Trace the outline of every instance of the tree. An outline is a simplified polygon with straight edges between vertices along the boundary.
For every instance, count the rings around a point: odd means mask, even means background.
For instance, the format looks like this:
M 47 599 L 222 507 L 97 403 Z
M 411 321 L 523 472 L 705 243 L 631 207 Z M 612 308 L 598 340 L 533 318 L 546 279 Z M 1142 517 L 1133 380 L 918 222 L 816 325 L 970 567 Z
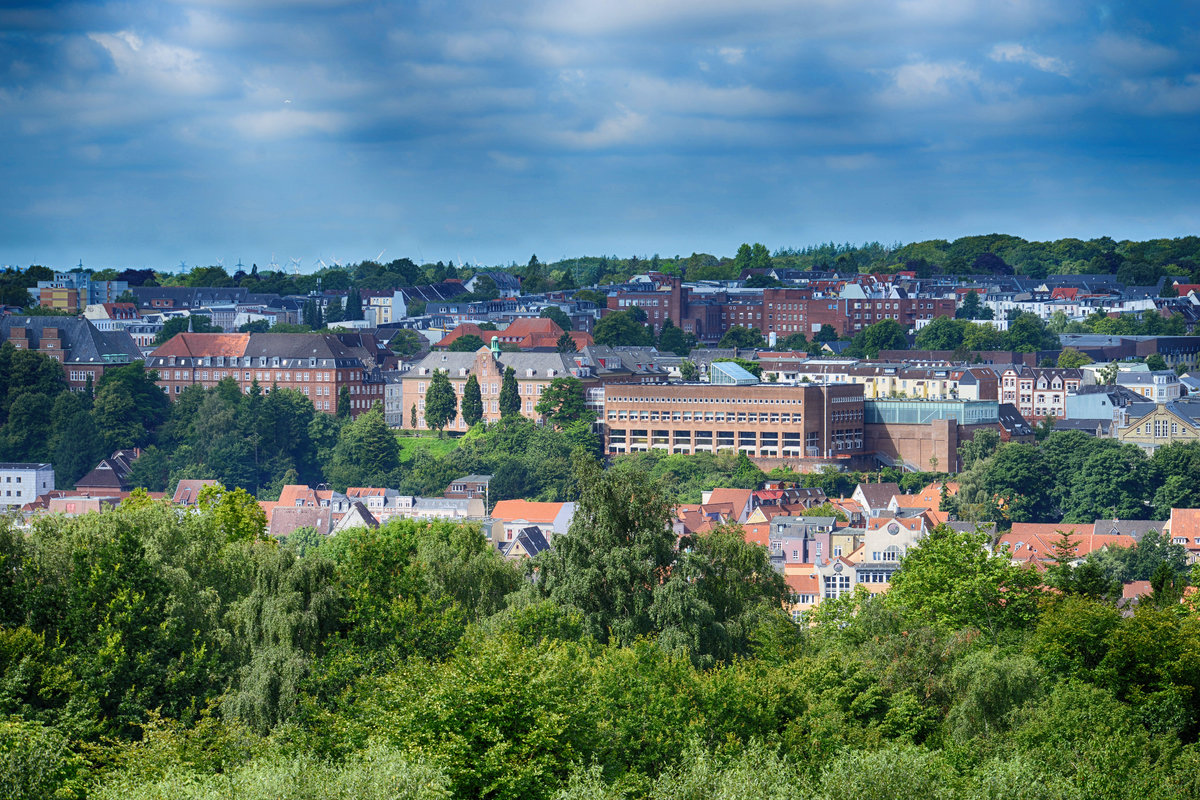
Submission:
M 485 346 L 483 340 L 478 336 L 474 334 L 466 334 L 460 336 L 451 343 L 448 349 L 451 352 L 474 352 Z
M 1057 360 L 1057 367 L 1061 369 L 1075 369 L 1091 363 L 1093 360 L 1085 354 L 1073 348 L 1068 347 L 1062 350 Z
M 839 337 L 837 331 L 832 325 L 826 324 L 822 324 L 820 330 L 814 336 L 812 341 L 822 343 L 822 344 L 837 341 Z
M 885 319 L 868 326 L 855 335 L 848 351 L 852 351 L 857 355 L 873 358 L 877 357 L 881 350 L 908 350 L 908 342 L 903 327 L 894 319 Z
M 338 322 L 344 320 L 344 308 L 342 299 L 338 297 L 332 297 L 328 303 L 325 315 L 325 322 Z
M 504 373 L 500 393 L 498 399 L 498 407 L 502 418 L 520 415 L 521 411 L 521 403 L 515 371 L 512 367 L 507 367 Z
M 394 473 L 400 465 L 400 451 L 396 436 L 388 427 L 379 407 L 374 407 L 344 426 L 340 432 L 325 472 L 327 480 L 332 484 L 339 487 L 388 485 L 392 482 Z
M 1036 314 L 1028 313 L 1019 313 L 1010 323 L 1006 335 L 1008 349 L 1017 352 L 1032 353 L 1045 350 L 1057 350 L 1061 346 L 1058 337 L 1047 330 L 1045 324 Z
M 446 373 L 442 371 L 435 371 L 433 375 L 426 393 L 425 402 L 425 421 L 428 428 L 440 431 L 457 417 L 457 397 Z
M 671 352 L 681 356 L 685 355 L 696 346 L 697 342 L 696 336 L 689 332 L 685 332 L 677 326 L 668 318 L 662 324 L 659 335 L 658 348 L 661 352 Z
M 994 637 L 1002 630 L 1027 627 L 1036 620 L 1041 577 L 1031 566 L 1014 566 L 1008 553 L 988 553 L 988 534 L 981 532 L 960 532 L 940 524 L 904 556 L 900 570 L 893 576 L 890 590 L 884 597 L 888 605 L 902 610 L 917 619 L 950 629 L 974 626 Z
M 561 429 L 584 418 L 587 413 L 583 383 L 578 378 L 572 377 L 554 379 L 544 391 L 535 408 L 536 413 L 550 421 Z
M 655 342 L 652 331 L 640 322 L 634 311 L 641 311 L 635 308 L 631 310 L 622 310 L 608 313 L 597 323 L 593 331 L 593 337 L 596 344 L 604 346 L 651 346 Z
M 578 348 L 575 340 L 571 337 L 569 332 L 564 331 L 556 342 L 556 352 L 566 354 L 577 352 Z
M 337 399 L 336 417 L 340 419 L 348 419 L 352 416 L 351 401 L 351 396 L 349 388 L 346 384 L 339 388 Z
M 626 644 L 655 630 L 652 615 L 655 589 L 668 578 L 675 551 L 675 537 L 670 524 L 672 501 L 666 487 L 643 472 L 604 470 L 591 458 L 576 457 L 575 478 L 581 494 L 569 532 L 555 537 L 554 547 L 536 557 L 539 579 L 534 586 L 536 593 L 581 614 L 585 631 L 600 642 L 614 641 Z
M 779 615 L 789 592 L 783 576 L 771 566 L 767 548 L 747 542 L 739 525 L 722 527 L 682 541 L 668 580 L 655 588 L 651 615 L 658 629 L 660 647 L 692 657 L 693 662 L 703 666 L 750 654 L 755 631 L 770 616 Z
M 740 326 L 731 326 L 726 332 L 718 344 L 719 348 L 753 349 L 765 347 L 765 342 L 762 332 L 756 328 L 751 328 Z
M 548 306 L 541 311 L 539 316 L 551 320 L 565 332 L 573 330 L 573 325 L 570 319 L 564 311 L 559 306 Z
M 1149 370 L 1154 371 L 1161 371 L 1169 369 L 1168 365 L 1162 355 L 1157 353 L 1153 353 L 1145 358 L 1145 363 Z
M 476 374 L 470 374 L 466 380 L 461 405 L 461 412 L 464 422 L 469 426 L 473 426 L 482 421 L 484 414 L 484 408 L 480 386 Z
M 978 293 L 973 289 L 967 292 L 963 299 L 963 301 L 956 311 L 955 316 L 959 319 L 973 320 L 984 319 L 991 319 L 992 315 L 992 309 L 982 307 Z
M 165 321 L 163 328 L 157 333 L 153 342 L 156 346 L 167 342 L 177 334 L 190 331 L 197 333 L 207 333 L 222 332 L 223 329 L 211 324 L 210 317 L 204 315 L 194 314 L 186 317 L 173 317 Z
M 424 348 L 424 339 L 417 331 L 406 328 L 398 329 L 387 345 L 400 358 L 408 358 L 418 355 Z
M 219 484 L 203 486 L 197 496 L 197 507 L 208 516 L 211 522 L 227 542 L 250 541 L 261 538 L 266 538 L 267 522 L 266 514 L 253 495 L 240 488 L 229 491 Z
M 915 339 L 915 348 L 919 350 L 956 350 L 962 345 L 965 333 L 963 325 L 950 317 L 936 317 L 917 332 Z
M 123 366 L 106 370 L 99 383 L 93 408 L 93 414 L 99 434 L 104 443 L 106 451 L 110 453 L 118 449 L 148 445 L 150 435 L 167 417 L 170 411 L 171 402 L 156 384 L 157 372 L 145 370 L 143 362 L 137 361 Z
M 410 428 L 416 429 L 418 420 L 417 409 L 416 403 L 412 403 L 410 410 Z
M 681 380 L 688 382 L 696 382 L 699 378 L 699 371 L 695 363 L 688 359 L 684 359 L 680 364 L 680 370 Z
M 1153 472 L 1149 461 L 1141 449 L 1132 444 L 1117 448 L 1108 448 L 1092 453 L 1083 463 L 1079 470 L 1070 476 L 1070 493 L 1064 508 L 1064 522 L 1089 522 L 1103 518 L 1137 519 L 1145 516 L 1147 501 L 1151 500 L 1154 487 Z
M 363 307 L 361 297 L 357 289 L 351 289 L 347 295 L 344 313 L 343 316 L 346 321 L 352 321 L 364 319 Z

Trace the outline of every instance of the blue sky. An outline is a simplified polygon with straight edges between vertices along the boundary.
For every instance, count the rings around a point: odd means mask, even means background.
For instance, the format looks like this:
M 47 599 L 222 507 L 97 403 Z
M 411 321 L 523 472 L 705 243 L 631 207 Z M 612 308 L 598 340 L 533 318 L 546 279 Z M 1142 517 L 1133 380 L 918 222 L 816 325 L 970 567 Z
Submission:
M 0 263 L 132 267 L 299 260 L 307 272 L 317 259 L 353 261 L 376 256 L 493 264 L 591 254 L 732 254 L 743 240 L 780 248 L 829 241 L 911 241 L 1000 231 L 1038 240 L 1065 236 L 1147 238 L 1200 233 L 1200 10 L 1192 3 L 1103 3 L 1050 0 L 818 0 L 581 0 L 373 3 L 336 0 L 125 0 L 2 6 L 0 19 Z

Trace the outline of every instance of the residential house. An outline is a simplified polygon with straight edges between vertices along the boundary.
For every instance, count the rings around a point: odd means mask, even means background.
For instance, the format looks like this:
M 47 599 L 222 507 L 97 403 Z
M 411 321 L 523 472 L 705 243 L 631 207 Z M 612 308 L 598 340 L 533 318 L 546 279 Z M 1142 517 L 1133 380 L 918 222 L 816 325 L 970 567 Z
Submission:
M 550 546 L 542 530 L 537 526 L 528 526 L 518 530 L 512 539 L 500 543 L 499 548 L 504 557 L 510 559 L 525 559 L 534 557 L 540 553 L 548 550 Z
M 101 460 L 94 469 L 75 482 L 75 488 L 77 492 L 96 495 L 128 493 L 133 486 L 129 479 L 133 463 L 140 455 L 140 450 L 136 449 L 119 450 L 108 458 Z
M 1134 444 L 1153 452 L 1157 447 L 1179 442 L 1195 441 L 1200 439 L 1200 398 L 1187 398 L 1165 403 L 1132 404 L 1125 409 L 1126 422 L 1117 428 L 1116 437 L 1121 443 Z
M 1082 373 L 1077 369 L 1045 368 L 1010 365 L 1000 373 L 1001 387 L 1001 402 L 1013 404 L 1026 420 L 1039 420 L 1049 416 L 1060 418 L 1066 416 L 1066 397 L 1077 390 L 1082 383 Z
M 504 534 L 504 541 L 512 541 L 519 531 L 530 526 L 537 526 L 551 543 L 554 536 L 566 533 L 574 516 L 576 504 L 572 502 L 536 502 L 524 500 L 502 500 L 497 503 L 492 511 L 492 518 L 502 523 Z
M 36 351 L 61 363 L 68 383 L 72 389 L 81 390 L 89 384 L 96 385 L 106 370 L 127 365 L 142 358 L 142 353 L 128 333 L 123 330 L 100 331 L 90 320 L 76 317 L 44 316 L 5 316 L 0 319 L 0 342 L 10 342 L 15 348 Z
M 851 497 L 862 509 L 865 516 L 869 517 L 876 516 L 887 511 L 894 496 L 900 493 L 898 484 L 891 482 L 885 483 L 872 483 L 858 484 Z
M 205 487 L 219 485 L 217 480 L 205 479 L 196 480 L 190 479 L 186 479 L 178 481 L 172 500 L 173 504 L 179 506 L 196 506 L 200 491 Z
M 1163 531 L 1169 535 L 1173 543 L 1183 546 L 1188 552 L 1188 563 L 1193 564 L 1200 560 L 1200 509 L 1190 508 L 1172 508 L 1170 516 L 1163 526 Z

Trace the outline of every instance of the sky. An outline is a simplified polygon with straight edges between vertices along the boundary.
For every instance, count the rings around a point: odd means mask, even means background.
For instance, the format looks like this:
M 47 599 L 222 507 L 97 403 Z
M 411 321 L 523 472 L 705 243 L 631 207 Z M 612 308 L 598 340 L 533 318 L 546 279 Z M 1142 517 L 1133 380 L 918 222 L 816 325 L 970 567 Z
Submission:
M 25 3 L 0 3 L 0 265 L 172 268 L 180 263 L 300 267 L 378 258 L 494 265 L 589 255 L 732 255 L 741 242 L 762 242 L 773 250 L 827 242 L 906 242 L 999 232 L 1040 240 L 1074 236 L 1140 239 L 1200 234 L 1200 7 L 1191 2 L 1111 3 L 1062 0 L 489 0 L 458 2 L 351 2 L 347 0 L 137 0 Z

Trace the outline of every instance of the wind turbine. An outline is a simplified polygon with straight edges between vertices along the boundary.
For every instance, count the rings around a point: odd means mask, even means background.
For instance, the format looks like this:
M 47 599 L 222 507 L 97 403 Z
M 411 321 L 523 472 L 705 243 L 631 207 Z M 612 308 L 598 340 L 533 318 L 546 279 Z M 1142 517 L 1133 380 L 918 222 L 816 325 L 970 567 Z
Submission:
M 300 272 L 300 260 L 296 258 L 290 258 L 290 262 L 293 268 L 294 274 L 295 276 L 299 276 Z
M 375 258 L 374 261 L 377 263 L 381 263 L 380 260 L 385 252 L 386 252 L 386 248 L 382 250 L 381 250 Z
M 320 265 L 321 269 L 328 269 L 328 266 L 322 259 L 318 258 L 314 264 Z
M 269 265 L 270 271 L 278 271 L 279 264 L 276 261 L 275 253 L 273 251 Z
M 222 257 L 217 257 L 216 259 L 216 263 L 220 268 L 224 269 L 224 261 Z

